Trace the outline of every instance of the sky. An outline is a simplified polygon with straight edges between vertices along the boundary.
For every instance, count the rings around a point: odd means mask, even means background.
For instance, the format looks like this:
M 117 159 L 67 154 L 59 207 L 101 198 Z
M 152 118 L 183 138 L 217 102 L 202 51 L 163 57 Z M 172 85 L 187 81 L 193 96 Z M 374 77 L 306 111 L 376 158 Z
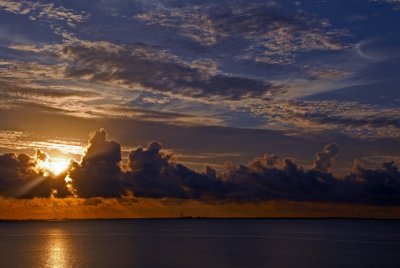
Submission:
M 182 216 L 235 217 L 397 217 L 400 203 L 400 29 L 400 0 L 354 0 L 344 1 L 322 0 L 298 1 L 214 0 L 80 0 L 28 1 L 0 0 L 0 206 L 0 218 L 178 217 Z

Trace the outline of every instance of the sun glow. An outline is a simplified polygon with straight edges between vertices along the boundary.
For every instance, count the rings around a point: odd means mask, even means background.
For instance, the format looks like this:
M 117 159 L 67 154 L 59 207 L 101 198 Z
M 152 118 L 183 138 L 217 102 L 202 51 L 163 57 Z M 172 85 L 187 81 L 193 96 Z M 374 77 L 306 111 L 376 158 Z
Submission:
M 67 170 L 69 164 L 69 160 L 62 158 L 53 158 L 49 159 L 39 160 L 36 165 L 38 169 L 42 171 L 44 175 L 44 176 L 55 175 L 59 175 L 65 171 Z
M 49 162 L 49 169 L 54 175 L 58 175 L 65 171 L 68 167 L 69 163 L 69 161 L 65 159 L 55 158 L 57 159 L 51 159 Z

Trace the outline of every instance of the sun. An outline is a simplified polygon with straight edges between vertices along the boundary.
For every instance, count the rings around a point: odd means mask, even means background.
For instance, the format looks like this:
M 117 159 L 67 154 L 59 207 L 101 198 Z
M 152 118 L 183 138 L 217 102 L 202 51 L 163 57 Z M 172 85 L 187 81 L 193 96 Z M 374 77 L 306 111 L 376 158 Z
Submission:
M 51 157 L 46 154 L 39 151 L 38 155 L 36 157 L 35 166 L 38 171 L 42 172 L 44 176 L 57 176 L 61 174 L 67 170 L 70 163 L 70 160 L 68 160 L 64 158 L 55 158 Z
M 59 175 L 63 172 L 67 170 L 69 164 L 69 160 L 61 158 L 53 158 L 48 162 L 48 166 L 47 168 L 51 173 L 55 175 Z

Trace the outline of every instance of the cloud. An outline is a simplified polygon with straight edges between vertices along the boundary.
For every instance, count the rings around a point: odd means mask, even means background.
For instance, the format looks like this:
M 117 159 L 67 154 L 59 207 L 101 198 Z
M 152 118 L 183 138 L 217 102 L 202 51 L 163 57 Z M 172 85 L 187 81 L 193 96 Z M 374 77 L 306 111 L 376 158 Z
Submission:
M 389 4 L 394 5 L 393 9 L 396 10 L 400 10 L 400 1 L 398 0 L 368 0 L 371 2 L 385 3 Z
M 204 67 L 198 68 L 198 62 L 192 63 L 186 63 L 168 52 L 157 49 L 147 45 L 137 44 L 118 46 L 105 42 L 101 44 L 80 42 L 63 47 L 60 55 L 68 64 L 65 74 L 67 77 L 85 79 L 96 82 L 106 82 L 114 85 L 134 87 L 147 90 L 171 94 L 178 97 L 185 98 L 212 100 L 216 98 L 223 100 L 238 100 L 242 98 L 260 98 L 265 99 L 268 91 L 278 89 L 273 85 L 265 81 L 237 76 L 233 76 L 221 74 L 216 74 L 213 68 L 208 72 Z
M 307 71 L 309 74 L 311 79 L 330 79 L 335 80 L 345 78 L 352 74 L 351 73 L 346 71 L 331 69 L 325 69 L 311 68 Z
M 168 197 L 191 199 L 196 199 L 207 196 L 211 196 L 215 194 L 220 195 L 224 191 L 222 182 L 215 177 L 216 173 L 213 169 L 207 168 L 205 173 L 200 173 L 193 171 L 181 164 L 175 164 L 172 155 L 165 153 L 161 151 L 162 146 L 157 142 L 151 142 L 144 150 L 141 146 L 129 154 L 129 171 L 125 173 L 125 182 L 129 190 L 133 192 L 134 196 L 153 197 L 157 198 Z
M 279 4 L 270 1 L 265 3 L 254 1 L 252 3 L 236 1 L 230 1 L 217 4 L 189 5 L 181 7 L 166 7 L 135 15 L 134 19 L 144 22 L 150 25 L 156 25 L 175 30 L 183 36 L 187 37 L 204 46 L 215 46 L 225 41 L 235 40 L 236 43 L 244 44 L 244 53 L 237 58 L 251 60 L 273 64 L 284 64 L 293 63 L 297 52 L 304 52 L 316 50 L 339 50 L 345 48 L 336 38 L 347 34 L 345 30 L 332 29 L 323 21 L 301 11 L 291 12 L 285 15 Z
M 107 132 L 103 129 L 100 130 L 93 133 L 89 140 L 89 144 L 81 162 L 79 163 L 73 160 L 71 160 L 69 175 L 73 182 L 72 186 L 76 191 L 77 195 L 83 198 L 100 196 L 105 197 L 119 197 L 123 192 L 121 185 L 121 170 L 119 164 L 121 160 L 121 145 L 115 142 L 107 140 Z
M 119 81 L 111 80 L 110 85 L 106 85 L 101 81 L 95 84 L 89 81 L 84 77 L 79 81 L 75 80 L 71 81 L 67 70 L 67 73 L 64 64 L 50 65 L 32 62 L 12 61 L 5 61 L 0 68 L 0 104 L 10 108 L 20 108 L 27 109 L 31 106 L 36 106 L 41 110 L 46 110 L 50 109 L 59 113 L 72 114 L 81 117 L 114 118 L 135 118 L 146 121 L 159 122 L 168 124 L 187 125 L 219 125 L 221 126 L 225 124 L 222 119 L 203 115 L 189 114 L 182 112 L 172 112 L 156 109 L 160 107 L 152 107 L 151 109 L 131 108 L 126 105 L 116 105 L 135 95 L 140 94 L 140 90 L 135 91 L 126 88 L 126 86 L 119 85 Z M 109 44 L 105 45 L 97 44 L 109 52 L 117 52 L 116 48 Z M 204 69 L 206 65 L 212 64 L 207 61 L 205 62 L 197 62 L 194 64 L 207 64 L 200 67 Z M 85 44 L 89 47 L 96 44 L 88 43 Z M 156 57 L 156 50 L 150 57 Z M 114 83 L 117 83 L 120 89 L 116 89 Z M 146 99 L 146 101 L 157 101 L 156 97 L 154 100 L 150 99 Z M 44 53 L 53 53 L 51 49 Z M 142 54 L 143 58 L 150 55 Z
M 97 105 L 96 107 L 92 107 L 86 114 L 91 115 L 95 117 L 121 119 L 121 118 L 130 119 L 136 119 L 148 122 L 156 122 L 167 125 L 194 126 L 225 126 L 225 122 L 221 119 L 217 117 L 212 117 L 205 115 L 192 115 L 181 113 L 176 113 L 165 111 L 159 111 L 152 109 L 140 109 L 125 107 L 117 107 L 113 105 Z
M 46 3 L 40 3 L 36 1 L 20 1 L 4 0 L 0 0 L 0 7 L 7 11 L 12 13 L 24 15 L 28 15 L 31 20 L 45 19 L 48 20 L 64 21 L 70 26 L 75 26 L 79 23 L 81 23 L 87 19 L 88 15 L 84 13 L 78 13 L 70 9 L 60 6 L 56 6 L 52 3 L 44 4 Z
M 400 109 L 394 107 L 386 108 L 374 105 L 362 104 L 352 101 L 320 100 L 321 101 L 308 100 L 288 101 L 276 100 L 267 104 L 259 103 L 257 104 L 253 103 L 252 111 L 259 116 L 265 116 L 268 124 L 278 127 L 286 131 L 294 133 L 298 132 L 303 133 L 340 133 L 352 137 L 372 139 L 385 138 L 399 138 L 400 119 L 399 117 Z
M 62 65 L 56 64 L 55 65 L 43 64 L 37 62 L 9 60 L 0 65 L 0 93 L 2 97 L 2 100 L 11 100 L 20 101 L 24 100 L 37 103 L 42 102 L 56 102 L 62 97 L 64 104 L 67 99 L 73 100 L 79 99 L 84 100 L 93 99 L 99 96 L 99 94 L 91 91 L 80 89 L 73 89 L 72 85 L 63 87 L 62 82 L 52 84 L 48 82 L 63 79 L 63 69 Z
M 146 148 L 138 147 L 129 153 L 127 165 L 122 163 L 120 144 L 107 138 L 107 133 L 103 128 L 91 134 L 88 146 L 80 162 L 71 160 L 68 169 L 57 177 L 46 169 L 46 163 L 50 160 L 46 154 L 38 150 L 34 158 L 25 154 L 17 155 L 11 153 L 0 156 L 0 195 L 6 197 L 24 198 L 43 197 L 68 197 L 75 196 L 83 198 L 101 197 L 106 198 L 121 198 L 129 196 L 152 198 L 176 198 L 184 200 L 196 200 L 210 202 L 255 202 L 273 200 L 308 201 L 384 205 L 400 205 L 400 173 L 394 162 L 386 162 L 378 169 L 366 169 L 359 160 L 355 160 L 352 172 L 339 178 L 330 172 L 333 162 L 339 151 L 339 147 L 335 144 L 326 145 L 323 151 L 317 153 L 313 168 L 306 170 L 290 159 L 267 154 L 252 160 L 246 165 L 237 165 L 227 162 L 225 166 L 226 171 L 218 172 L 209 166 L 202 172 L 195 171 L 178 162 L 171 153 L 163 151 L 161 143 L 154 141 L 148 144 Z
M 381 169 L 370 169 L 363 167 L 362 162 L 355 160 L 353 168 L 353 173 L 345 177 L 345 184 L 344 191 L 353 192 L 352 196 L 347 196 L 350 202 L 359 199 L 368 199 L 369 203 L 380 204 L 400 204 L 400 173 L 397 166 L 392 161 L 384 163 Z
M 36 52 L 34 53 L 40 52 L 43 50 L 37 46 L 32 44 L 18 43 L 11 43 L 8 47 L 8 48 L 20 51 L 29 52 Z
M 8 15 L 4 35 L 10 35 L 8 27 L 23 37 L 14 39 L 5 38 L 2 51 L 8 56 L 0 64 L 1 79 L 0 106 L 21 109 L 33 103 L 70 115 L 101 118 L 130 118 L 168 124 L 229 126 L 252 128 L 278 128 L 289 133 L 322 132 L 328 128 L 334 132 L 351 136 L 382 138 L 387 137 L 399 137 L 394 108 L 391 113 L 386 109 L 369 106 L 365 114 L 357 103 L 336 104 L 340 109 L 332 108 L 335 104 L 319 103 L 282 103 L 269 101 L 279 99 L 296 99 L 316 93 L 330 91 L 359 81 L 361 71 L 378 62 L 367 62 L 352 55 L 345 43 L 349 40 L 355 43 L 353 50 L 361 49 L 365 54 L 372 55 L 369 46 L 363 48 L 361 39 L 370 40 L 369 36 L 358 36 L 355 25 L 354 36 L 347 38 L 345 29 L 338 29 L 335 25 L 345 25 L 332 17 L 330 21 L 325 18 L 330 13 L 310 12 L 316 7 L 324 9 L 336 8 L 341 12 L 342 7 L 317 3 L 297 6 L 290 2 L 284 4 L 277 1 L 194 1 L 179 4 L 175 1 L 147 1 L 98 1 L 95 6 L 88 1 L 66 2 L 50 4 L 35 1 L 0 1 L 4 9 L 21 15 Z M 67 29 L 70 37 L 63 40 L 49 32 L 48 24 L 62 30 Z M 30 26 L 40 27 L 32 32 L 24 26 L 27 19 L 23 14 L 42 20 Z M 108 16 L 115 11 L 136 16 L 134 21 Z M 134 102 L 139 94 L 154 94 L 153 98 L 143 97 L 143 103 Z M 378 79 L 385 79 L 382 74 L 391 73 L 382 69 L 374 72 Z M 66 27 L 69 15 L 73 24 L 82 23 L 81 27 Z M 383 39 L 390 30 L 378 27 Z M 349 111 L 345 114 L 344 110 L 352 106 L 357 109 L 356 115 Z M 395 44 L 398 40 L 389 37 L 390 44 Z M 103 8 L 110 9 L 105 17 Z M 91 11 L 91 17 L 81 10 Z M 311 111 L 317 107 L 320 113 Z M 367 3 L 372 7 L 379 4 Z M 354 100 L 359 93 L 353 93 Z M 273 66 L 268 63 L 280 63 Z M 372 79 L 370 74 L 366 80 Z
M 77 37 L 89 38 L 87 28 L 95 30 L 100 26 L 89 21 L 75 37 L 58 44 L 47 45 L 13 41 L 8 47 L 16 55 L 34 54 L 33 59 L 45 59 L 46 63 L 30 63 L 25 60 L 1 66 L 2 77 L 14 86 L 19 86 L 20 90 L 3 90 L 5 98 L 0 101 L 5 106 L 22 107 L 30 102 L 57 109 L 61 112 L 83 117 L 112 118 L 119 117 L 182 125 L 209 125 L 260 128 L 279 128 L 296 132 L 305 132 L 327 125 L 332 126 L 336 132 L 352 136 L 396 137 L 397 131 L 390 118 L 381 118 L 382 110 L 374 109 L 376 119 L 369 123 L 368 118 L 356 118 L 352 115 L 335 115 L 328 109 L 320 114 L 315 113 L 311 116 L 304 115 L 302 110 L 312 110 L 302 107 L 272 102 L 276 98 L 295 98 L 321 91 L 328 91 L 341 85 L 349 73 L 345 63 L 343 69 L 322 61 L 315 64 L 314 58 L 305 65 L 273 66 L 266 64 L 232 60 L 249 57 L 253 59 L 265 57 L 267 62 L 292 62 L 298 53 L 317 50 L 339 50 L 345 47 L 339 39 L 345 33 L 331 27 L 315 15 L 298 11 L 298 7 L 288 8 L 287 12 L 276 4 L 254 1 L 249 4 L 237 1 L 210 4 L 202 2 L 198 5 L 184 4 L 178 7 L 169 7 L 174 4 L 168 1 L 157 8 L 134 10 L 142 13 L 138 17 L 154 13 L 155 18 L 141 19 L 137 27 L 143 27 L 142 23 L 161 25 L 165 24 L 174 31 L 189 33 L 193 27 L 198 27 L 202 37 L 208 35 L 218 42 L 206 48 L 191 44 L 191 48 L 174 46 L 187 44 L 179 40 L 171 46 L 159 42 L 160 32 L 154 31 L 155 41 L 151 43 L 140 38 L 128 41 L 121 40 L 116 32 L 112 39 L 116 42 L 97 41 L 107 37 L 94 31 L 95 41 L 81 40 Z M 146 104 L 134 102 L 139 94 L 156 94 L 155 98 L 143 98 Z M 379 120 L 390 124 L 378 130 L 376 126 Z M 201 22 L 190 21 L 197 13 Z M 85 9 L 89 3 L 73 5 Z M 210 30 L 202 24 L 209 20 Z M 138 36 L 148 36 L 139 31 Z
M 396 4 L 400 3 L 400 0 L 372 0 L 372 2 L 383 2 L 387 3 Z
M 40 163 L 47 161 L 47 155 L 39 150 L 38 150 L 34 158 L 32 158 L 25 154 L 21 154 L 17 155 L 13 153 L 9 153 L 0 155 L 0 195 L 4 197 L 24 198 L 43 197 L 65 197 L 69 194 L 64 179 L 65 174 L 58 176 L 48 176 L 44 170 L 40 167 Z
M 32 100 L 32 98 L 47 99 L 57 99 L 61 98 L 65 99 L 70 98 L 94 98 L 98 96 L 98 94 L 94 92 L 77 90 L 66 89 L 60 88 L 56 89 L 56 88 L 43 87 L 32 85 L 19 85 L 16 83 L 9 83 L 0 79 L 2 83 L 0 86 L 0 97 L 1 95 L 4 101 L 5 98 L 12 99 L 21 100 L 23 99 Z
M 314 168 L 317 170 L 324 171 L 322 172 L 327 172 L 332 165 L 335 157 L 339 152 L 339 148 L 337 144 L 330 144 L 325 146 L 323 151 L 316 154 L 316 158 L 314 161 Z
M 128 158 L 128 167 L 118 174 L 114 172 L 114 179 L 120 187 L 122 182 L 120 195 L 131 192 L 138 197 L 161 198 L 167 197 L 174 198 L 205 200 L 255 201 L 264 200 L 282 200 L 361 203 L 394 205 L 399 204 L 400 200 L 396 196 L 400 186 L 400 174 L 394 163 L 385 163 L 382 169 L 368 170 L 358 166 L 352 173 L 340 178 L 333 175 L 329 171 L 340 148 L 335 144 L 326 145 L 322 152 L 317 153 L 313 169 L 305 170 L 290 159 L 282 159 L 275 155 L 267 155 L 250 161 L 248 165 L 240 165 L 226 164 L 227 172 L 219 173 L 208 166 L 203 172 L 194 171 L 176 161 L 173 155 L 162 150 L 162 145 L 155 141 L 148 144 L 146 148 L 140 147 L 130 152 Z M 379 198 L 379 188 L 375 183 L 378 182 L 385 187 L 386 198 Z M 100 158 L 107 159 L 113 155 L 118 156 L 116 147 L 112 150 L 107 150 L 107 155 Z M 104 145 L 106 135 L 103 130 L 94 137 L 100 136 L 100 143 Z M 115 164 L 120 157 L 113 157 L 111 162 Z M 376 181 L 373 177 L 380 177 Z M 92 180 L 93 184 L 99 180 Z
M 104 162 L 117 163 L 121 161 L 121 148 L 119 144 L 113 141 L 107 141 L 107 133 L 103 128 L 98 131 L 94 132 L 89 140 L 89 145 L 83 158 L 82 159 L 83 164 L 87 163 L 91 164 L 92 163 Z

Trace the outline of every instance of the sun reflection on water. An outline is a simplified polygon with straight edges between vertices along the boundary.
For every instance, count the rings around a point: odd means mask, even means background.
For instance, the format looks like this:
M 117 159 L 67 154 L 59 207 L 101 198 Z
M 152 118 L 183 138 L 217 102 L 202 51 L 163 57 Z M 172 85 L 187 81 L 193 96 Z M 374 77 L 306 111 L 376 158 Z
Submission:
M 67 261 L 71 259 L 71 255 L 68 244 L 68 239 L 64 231 L 60 229 L 51 229 L 49 231 L 48 238 L 46 246 L 46 263 L 45 267 L 54 268 L 60 268 L 71 267 Z

